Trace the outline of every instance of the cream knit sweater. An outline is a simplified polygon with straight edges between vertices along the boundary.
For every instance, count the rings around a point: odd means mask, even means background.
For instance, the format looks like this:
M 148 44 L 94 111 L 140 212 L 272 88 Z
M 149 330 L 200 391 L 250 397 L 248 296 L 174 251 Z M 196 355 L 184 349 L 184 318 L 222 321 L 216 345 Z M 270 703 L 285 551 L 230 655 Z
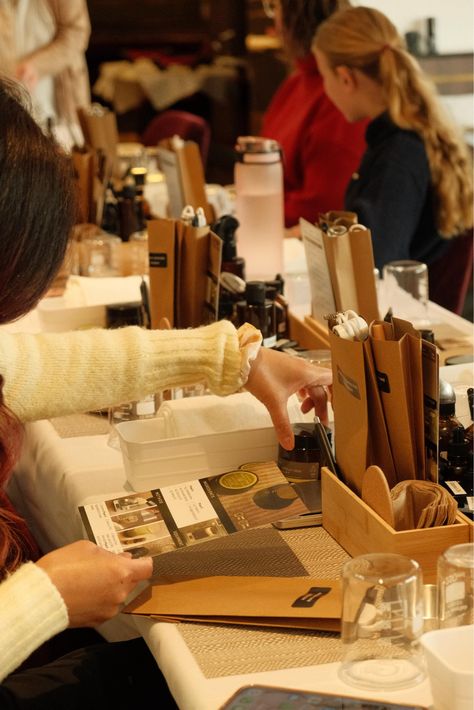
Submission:
M 209 326 L 181 331 L 167 330 L 152 331 L 131 327 L 115 330 L 93 330 L 56 334 L 0 334 L 0 371 L 5 381 L 4 390 L 6 402 L 22 421 L 27 421 L 102 408 L 114 403 L 133 400 L 147 394 L 171 387 L 204 381 L 215 394 L 225 395 L 236 391 L 243 383 L 239 337 L 231 322 L 221 321 Z M 22 566 L 0 585 L 0 681 L 21 664 L 36 647 L 68 626 L 68 614 L 63 600 L 45 572 L 31 562 Z

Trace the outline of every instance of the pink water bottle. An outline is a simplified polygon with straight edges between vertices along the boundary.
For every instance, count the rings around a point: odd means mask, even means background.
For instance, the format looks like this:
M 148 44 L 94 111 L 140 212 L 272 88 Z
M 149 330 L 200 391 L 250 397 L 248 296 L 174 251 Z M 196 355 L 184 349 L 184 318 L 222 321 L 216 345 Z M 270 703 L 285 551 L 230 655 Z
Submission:
M 246 275 L 248 280 L 263 280 L 274 279 L 277 273 L 283 273 L 284 210 L 283 191 L 283 175 L 280 145 L 272 139 L 249 136 L 237 138 L 236 150 L 237 156 L 234 173 L 236 196 L 236 216 L 240 225 L 236 233 L 238 253 L 246 261 Z

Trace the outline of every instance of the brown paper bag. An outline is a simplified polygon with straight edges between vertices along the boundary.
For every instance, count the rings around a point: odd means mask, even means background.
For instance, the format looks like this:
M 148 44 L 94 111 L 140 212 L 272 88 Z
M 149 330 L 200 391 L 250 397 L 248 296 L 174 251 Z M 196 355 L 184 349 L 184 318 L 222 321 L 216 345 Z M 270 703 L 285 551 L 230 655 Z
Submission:
M 97 109 L 89 110 L 82 108 L 78 108 L 78 117 L 86 145 L 96 151 L 102 151 L 105 157 L 105 161 L 104 174 L 106 179 L 113 175 L 119 176 L 119 162 L 117 158 L 117 147 L 119 139 L 116 117 L 114 113 L 105 107 L 100 106 Z
M 371 338 L 371 344 L 378 381 L 383 410 L 398 481 L 408 479 L 425 478 L 423 442 L 424 438 L 422 365 L 421 358 L 421 336 L 408 322 L 393 318 L 392 323 L 381 323 L 385 334 L 384 339 Z
M 372 353 L 369 341 L 360 342 L 345 340 L 330 332 L 329 339 L 332 360 L 333 380 L 333 402 L 335 429 L 335 453 L 339 468 L 347 485 L 360 495 L 364 471 L 371 465 L 378 465 L 384 472 L 391 488 L 397 481 L 378 386 Z
M 208 202 L 205 190 L 205 180 L 203 164 L 198 144 L 192 141 L 186 141 L 182 147 L 177 151 L 177 155 L 185 204 L 189 204 L 195 209 L 202 206 L 208 225 L 214 221 L 214 213 L 212 207 Z
M 175 273 L 176 225 L 174 220 L 167 219 L 148 220 L 149 273 L 151 325 L 154 329 L 158 328 L 162 318 L 167 318 L 172 328 L 175 326 Z
M 219 279 L 222 250 L 222 240 L 210 231 L 208 226 L 202 227 L 194 227 L 179 220 L 165 219 L 148 221 L 150 300 L 152 327 L 156 328 L 163 317 L 168 319 L 172 327 L 184 328 L 195 327 L 215 321 L 218 313 Z
M 312 316 L 320 322 L 328 312 L 329 305 L 333 300 L 336 311 L 354 310 L 369 322 L 379 317 L 374 272 L 374 265 L 371 236 L 370 231 L 357 223 L 357 216 L 354 212 L 328 212 L 321 216 L 317 225 L 311 225 L 304 220 L 300 220 L 301 231 L 307 259 L 312 297 Z
M 290 628 L 300 628 L 330 631 L 340 631 L 341 599 L 340 583 L 336 580 L 316 579 L 308 577 L 276 577 L 214 576 L 196 578 L 160 577 L 125 608 L 124 612 L 150 616 L 161 621 L 189 621 Z
M 71 155 L 78 193 L 78 205 L 79 211 L 77 223 L 87 223 L 95 221 L 94 194 L 94 181 L 96 177 L 97 167 L 97 157 L 94 151 L 73 149 Z
M 331 236 L 330 232 L 324 233 L 323 239 L 336 301 L 337 311 L 354 310 L 368 322 L 379 317 L 374 271 L 374 265 L 371 235 L 370 230 L 358 225 L 354 225 L 342 235 Z
M 212 207 L 208 202 L 205 187 L 205 181 L 204 170 L 198 144 L 192 141 L 185 142 L 181 140 L 176 142 L 172 139 L 165 139 L 158 144 L 158 155 L 161 169 L 165 176 L 169 198 L 169 216 L 179 219 L 185 206 L 190 204 L 195 210 L 202 206 L 208 225 L 215 220 L 214 212 Z

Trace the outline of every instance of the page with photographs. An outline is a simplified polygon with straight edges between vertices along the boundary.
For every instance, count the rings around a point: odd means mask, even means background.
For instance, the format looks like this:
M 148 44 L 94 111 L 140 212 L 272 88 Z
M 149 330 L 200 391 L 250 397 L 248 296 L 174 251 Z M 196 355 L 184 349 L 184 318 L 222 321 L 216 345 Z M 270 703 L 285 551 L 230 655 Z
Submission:
M 88 537 L 98 545 L 112 552 L 128 551 L 135 557 L 157 555 L 207 540 L 271 523 L 282 518 L 307 513 L 308 509 L 303 501 L 304 487 L 315 482 L 289 483 L 275 462 L 244 464 L 238 469 L 198 480 L 192 480 L 138 493 L 134 492 L 106 500 L 81 506 L 79 510 Z

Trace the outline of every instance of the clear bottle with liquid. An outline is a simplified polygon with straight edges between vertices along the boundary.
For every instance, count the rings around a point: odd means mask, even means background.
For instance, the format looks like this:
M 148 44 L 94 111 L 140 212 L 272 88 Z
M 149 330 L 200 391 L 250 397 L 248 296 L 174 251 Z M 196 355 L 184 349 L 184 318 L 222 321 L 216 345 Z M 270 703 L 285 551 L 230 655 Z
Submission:
M 236 148 L 237 159 L 235 165 L 234 175 L 236 195 L 236 216 L 240 225 L 237 231 L 239 254 L 245 260 L 247 278 L 252 280 L 274 278 L 274 274 L 283 272 L 284 215 L 283 174 L 280 146 L 275 140 L 251 136 L 238 137 Z

